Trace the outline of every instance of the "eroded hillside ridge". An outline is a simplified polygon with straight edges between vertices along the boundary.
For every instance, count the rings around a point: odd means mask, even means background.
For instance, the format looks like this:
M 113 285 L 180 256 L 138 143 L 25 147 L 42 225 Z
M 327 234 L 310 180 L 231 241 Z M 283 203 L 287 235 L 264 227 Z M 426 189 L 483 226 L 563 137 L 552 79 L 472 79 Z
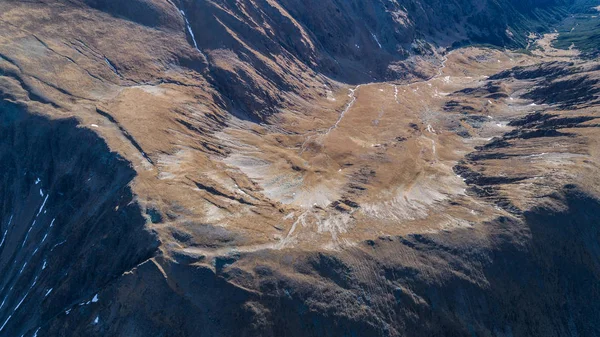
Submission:
M 564 207 L 542 207 L 526 212 L 522 220 L 503 216 L 483 225 L 492 231 L 484 240 L 475 230 L 465 229 L 447 233 L 379 237 L 342 252 L 278 252 L 243 254 L 216 261 L 216 271 L 191 261 L 176 263 L 159 258 L 145 263 L 98 293 L 101 300 L 94 307 L 94 317 L 99 317 L 101 324 L 94 324 L 89 316 L 59 315 L 39 331 L 58 336 L 144 336 L 148 335 L 181 336 L 299 336 L 460 336 L 483 335 L 510 336 L 595 336 L 600 330 L 595 319 L 600 311 L 599 264 L 598 226 L 600 201 L 570 185 L 555 197 Z
M 301 1 L 53 0 L 41 2 L 0 1 L 0 241 L 0 335 L 19 336 L 452 336 L 598 336 L 599 303 L 599 123 L 600 68 L 597 61 L 578 59 L 576 50 L 554 50 L 550 38 L 535 35 L 566 15 L 569 1 L 416 1 Z M 491 48 L 459 48 L 441 55 L 443 48 L 468 42 L 531 47 L 520 51 Z
M 413 64 L 413 57 L 434 59 L 440 51 L 437 47 L 446 48 L 472 43 L 489 44 L 499 46 L 523 47 L 527 44 L 526 35 L 530 32 L 543 32 L 567 14 L 567 8 L 575 0 L 531 0 L 527 1 L 505 0 L 497 1 L 461 0 L 452 2 L 412 0 L 393 1 L 381 0 L 364 0 L 353 2 L 328 0 L 324 1 L 231 1 L 227 0 L 207 1 L 186 0 L 162 1 L 79 0 L 84 4 L 119 18 L 123 18 L 159 31 L 185 31 L 189 46 L 197 52 L 189 55 L 177 55 L 179 64 L 204 74 L 217 89 L 228 109 L 252 119 L 264 121 L 288 100 L 278 92 L 287 91 L 301 94 L 314 83 L 300 74 L 304 72 L 314 77 L 321 74 L 341 82 L 353 84 L 410 78 L 414 76 L 425 78 L 431 75 Z M 115 66 L 125 75 L 134 68 L 134 64 L 116 60 Z
M 67 315 L 92 322 L 99 301 L 98 293 L 125 272 L 154 255 L 158 241 L 144 226 L 145 221 L 128 185 L 135 173 L 127 162 L 107 148 L 105 142 L 92 132 L 79 127 L 74 119 L 55 121 L 28 113 L 26 106 L 4 100 L 0 105 L 0 165 L 1 179 L 0 198 L 1 202 L 0 281 L 0 336 L 34 335 L 61 315 Z
M 49 320 L 19 318 L 26 328 L 12 327 L 10 331 L 63 336 L 144 336 L 148 335 L 183 336 L 370 336 L 459 336 L 482 335 L 511 336 L 594 336 L 600 332 L 595 320 L 600 310 L 599 228 L 600 200 L 589 192 L 578 178 L 566 178 L 569 157 L 582 156 L 585 165 L 597 170 L 586 147 L 595 140 L 597 90 L 585 84 L 597 77 L 598 66 L 551 62 L 513 68 L 479 82 L 479 87 L 464 89 L 453 93 L 446 113 L 462 108 L 462 115 L 476 121 L 477 100 L 520 98 L 501 81 L 520 89 L 519 95 L 537 100 L 528 109 L 550 109 L 541 105 L 546 96 L 535 94 L 565 80 L 573 90 L 553 95 L 552 111 L 521 113 L 506 123 L 515 128 L 487 141 L 454 169 L 465 179 L 471 195 L 508 211 L 502 216 L 461 228 L 433 233 L 375 236 L 339 251 L 268 250 L 245 252 L 234 249 L 215 257 L 193 254 L 148 259 L 142 256 L 120 270 L 128 272 L 98 287 L 82 300 L 74 299 L 69 309 L 57 311 Z M 527 169 L 535 168 L 537 161 L 546 156 L 562 165 L 547 172 L 517 172 L 516 176 L 494 174 L 496 169 L 511 166 L 510 160 L 529 158 Z M 530 199 L 544 199 L 543 205 L 523 207 L 522 183 L 538 178 L 548 182 L 526 191 L 538 194 Z M 55 122 L 21 114 L 16 115 L 32 125 Z M 41 200 L 34 178 L 25 178 L 35 189 L 31 194 Z M 6 112 L 8 129 L 20 119 Z M 140 231 L 134 230 L 135 236 L 127 240 L 127 250 L 115 254 L 126 254 Z M 124 183 L 128 182 L 133 172 L 123 166 Z M 43 247 L 44 237 L 32 230 L 31 238 L 40 238 Z M 65 153 L 40 147 L 42 153 Z M 68 122 L 68 130 L 77 130 L 74 122 Z M 43 206 L 51 215 L 55 206 Z M 148 241 L 139 247 L 151 247 L 154 241 Z M 140 211 L 137 207 L 132 210 L 135 220 Z M 119 224 L 129 223 L 130 218 L 121 218 Z M 52 188 L 41 193 L 53 196 Z M 39 148 L 35 142 L 25 148 Z M 476 131 L 483 126 L 473 122 Z M 45 301 L 52 301 L 52 290 Z M 97 267 L 102 262 L 88 261 Z M 32 134 L 46 134 L 33 129 Z

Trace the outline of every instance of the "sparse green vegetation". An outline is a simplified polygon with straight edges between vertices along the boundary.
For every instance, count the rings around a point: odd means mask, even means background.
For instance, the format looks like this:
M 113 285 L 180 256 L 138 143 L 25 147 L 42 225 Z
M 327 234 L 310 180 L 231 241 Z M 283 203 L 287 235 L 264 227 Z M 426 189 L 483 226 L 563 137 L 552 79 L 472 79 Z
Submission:
M 523 49 L 518 49 L 513 52 L 524 54 L 530 56 L 534 56 L 532 52 L 529 50 L 522 48 Z
M 560 49 L 568 49 L 573 47 L 590 56 L 597 55 L 600 51 L 600 15 L 596 14 L 580 14 L 572 17 L 564 21 L 559 28 L 559 35 L 553 46 Z

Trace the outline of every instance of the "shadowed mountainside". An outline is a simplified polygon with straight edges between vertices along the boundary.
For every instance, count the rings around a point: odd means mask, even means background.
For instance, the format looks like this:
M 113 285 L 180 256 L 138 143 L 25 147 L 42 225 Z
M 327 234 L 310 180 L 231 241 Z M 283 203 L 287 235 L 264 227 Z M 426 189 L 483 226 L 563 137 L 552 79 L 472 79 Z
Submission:
M 554 35 L 542 35 L 569 14 L 572 1 L 516 0 L 391 1 L 185 0 L 57 0 L 36 2 L 6 1 L 0 2 L 0 134 L 0 335 L 21 336 L 474 336 L 599 336 L 600 271 L 599 124 L 600 67 L 597 61 L 580 57 L 577 50 L 553 49 Z M 482 43 L 495 48 L 457 46 Z
M 128 185 L 135 173 L 119 155 L 110 152 L 105 143 L 90 131 L 78 127 L 75 120 L 53 121 L 26 113 L 23 106 L 4 101 L 0 106 L 1 118 L 0 162 L 2 175 L 2 187 L 0 197 L 2 201 L 2 242 L 0 246 L 0 267 L 2 271 L 0 315 L 0 330 L 2 334 L 17 335 L 37 329 L 53 321 L 57 315 L 68 313 L 79 315 L 82 311 L 91 315 L 99 292 L 126 271 L 154 255 L 159 242 L 144 227 L 145 221 Z

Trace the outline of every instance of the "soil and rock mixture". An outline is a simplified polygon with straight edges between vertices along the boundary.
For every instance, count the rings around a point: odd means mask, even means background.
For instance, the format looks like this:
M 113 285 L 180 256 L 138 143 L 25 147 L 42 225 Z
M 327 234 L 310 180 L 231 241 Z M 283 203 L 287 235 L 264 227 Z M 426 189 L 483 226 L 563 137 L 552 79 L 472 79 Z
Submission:
M 442 1 L 134 0 L 53 0 L 29 2 L 6 0 L 0 8 L 0 336 L 600 336 L 600 184 L 600 64 L 593 56 L 596 50 L 558 49 L 565 40 L 563 33 L 546 34 L 556 25 L 572 22 L 575 8 L 592 8 L 589 1 L 478 1 L 470 0 Z

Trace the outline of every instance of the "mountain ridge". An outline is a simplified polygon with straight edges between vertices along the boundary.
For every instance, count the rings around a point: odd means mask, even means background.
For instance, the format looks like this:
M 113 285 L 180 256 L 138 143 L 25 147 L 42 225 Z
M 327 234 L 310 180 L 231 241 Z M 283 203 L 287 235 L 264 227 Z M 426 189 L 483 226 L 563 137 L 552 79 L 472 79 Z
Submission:
M 71 336 L 469 336 L 594 336 L 600 332 L 594 318 L 599 313 L 598 216 L 600 189 L 596 181 L 599 166 L 598 113 L 600 66 L 577 51 L 555 49 L 556 34 L 540 34 L 567 15 L 568 1 L 388 1 L 227 1 L 90 1 L 0 2 L 0 129 L 0 160 L 2 164 L 0 269 L 0 334 Z M 464 28 L 447 40 L 435 36 L 453 27 Z M 500 45 L 458 47 L 464 40 L 477 41 Z M 492 23 L 493 31 L 465 30 Z M 466 16 L 475 22 L 460 26 Z

